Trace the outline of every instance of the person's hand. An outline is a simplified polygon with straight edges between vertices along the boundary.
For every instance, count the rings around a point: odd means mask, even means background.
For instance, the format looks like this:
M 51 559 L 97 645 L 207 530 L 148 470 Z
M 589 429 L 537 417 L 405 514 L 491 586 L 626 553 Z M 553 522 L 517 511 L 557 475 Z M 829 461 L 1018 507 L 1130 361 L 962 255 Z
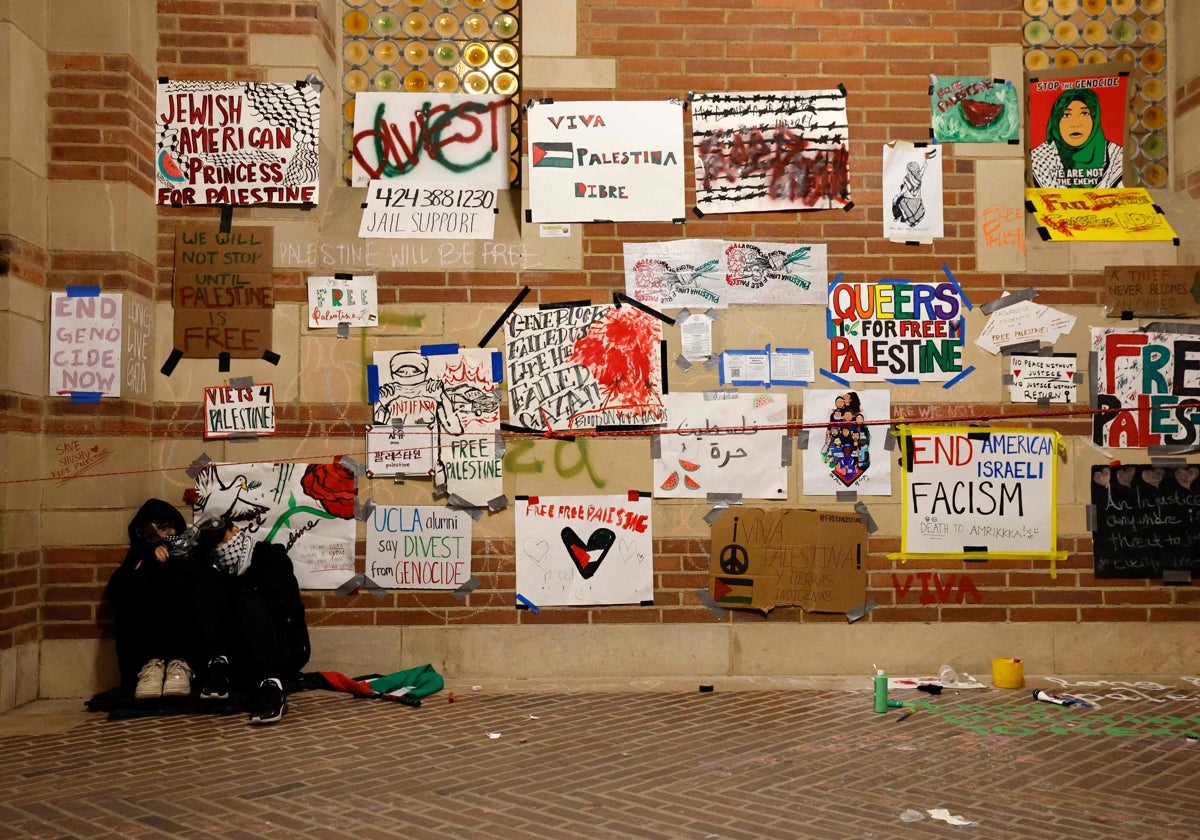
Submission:
M 169 554 L 168 549 L 165 545 L 160 545 L 155 547 L 154 554 L 155 558 L 159 561 L 164 563 L 167 559 Z

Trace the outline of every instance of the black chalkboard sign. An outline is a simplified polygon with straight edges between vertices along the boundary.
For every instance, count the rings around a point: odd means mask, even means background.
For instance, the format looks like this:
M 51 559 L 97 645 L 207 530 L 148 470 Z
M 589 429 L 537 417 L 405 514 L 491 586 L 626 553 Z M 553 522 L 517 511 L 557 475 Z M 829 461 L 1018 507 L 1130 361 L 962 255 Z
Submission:
M 1097 578 L 1161 578 L 1166 571 L 1190 571 L 1193 576 L 1200 576 L 1200 466 L 1163 467 L 1150 465 L 1119 465 L 1115 466 L 1092 466 L 1091 496 L 1095 511 L 1093 535 L 1094 570 Z

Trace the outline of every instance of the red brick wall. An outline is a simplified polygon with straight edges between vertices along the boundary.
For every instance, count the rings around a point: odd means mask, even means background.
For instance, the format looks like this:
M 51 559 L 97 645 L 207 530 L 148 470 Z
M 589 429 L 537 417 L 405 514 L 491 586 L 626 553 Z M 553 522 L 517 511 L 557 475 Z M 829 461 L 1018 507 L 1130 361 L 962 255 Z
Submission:
M 983 301 L 1030 285 L 1030 276 L 976 272 L 974 261 L 974 163 L 950 154 L 946 172 L 946 237 L 918 250 L 882 239 L 880 145 L 888 140 L 928 138 L 928 75 L 988 75 L 988 47 L 1021 44 L 1021 10 L 1014 0 L 793 0 L 686 0 L 625 2 L 586 0 L 578 18 L 580 55 L 616 60 L 617 90 L 523 89 L 523 99 L 676 98 L 694 91 L 847 87 L 850 121 L 853 211 L 688 218 L 686 233 L 671 224 L 591 224 L 585 228 L 583 269 L 569 272 L 379 272 L 380 302 L 506 304 L 523 284 L 534 289 L 529 303 L 607 297 L 624 287 L 620 252 L 625 241 L 696 237 L 811 240 L 828 243 L 830 265 L 858 282 L 893 276 L 929 278 L 947 265 L 972 298 Z M 867 622 L 1042 621 L 1147 621 L 1200 619 L 1200 592 L 1146 581 L 1096 581 L 1091 572 L 1090 537 L 1063 535 L 1059 546 L 1069 554 L 1052 580 L 1044 560 L 976 563 L 886 560 L 900 545 L 894 537 L 872 538 L 868 597 L 879 605 Z M 695 597 L 707 585 L 708 541 L 698 538 L 655 540 L 655 606 L 544 610 L 539 615 L 512 609 L 515 574 L 512 540 L 475 540 L 473 570 L 483 584 L 461 602 L 448 593 L 305 594 L 312 626 L 712 622 L 715 618 Z M 246 67 L 248 35 L 260 33 L 306 34 L 320 38 L 331 58 L 335 53 L 331 22 L 310 2 L 232 2 L 228 0 L 159 0 L 159 75 L 194 78 L 263 79 L 264 68 Z M 106 632 L 103 609 L 98 606 L 102 583 L 122 552 L 47 551 L 46 637 L 73 638 Z M 370 419 L 365 406 L 311 405 L 279 407 L 279 434 L 294 437 L 316 435 L 361 446 L 356 428 Z M 905 403 L 903 394 L 892 395 L 897 418 L 960 420 L 1028 412 L 1027 407 L 1000 404 L 996 403 L 934 406 Z M 1038 273 L 1039 304 L 1098 304 L 1098 275 Z M 211 209 L 161 209 L 156 296 L 169 297 L 174 229 L 179 220 L 213 217 Z M 156 406 L 152 433 L 200 438 L 199 406 Z M 725 622 L 841 622 L 845 618 L 778 608 L 767 616 L 731 610 Z M 276 298 L 283 302 L 304 300 L 304 275 L 278 271 Z M 1087 418 L 1034 422 L 1070 435 L 1088 435 Z M 1184 85 L 1189 101 L 1197 99 L 1194 80 Z

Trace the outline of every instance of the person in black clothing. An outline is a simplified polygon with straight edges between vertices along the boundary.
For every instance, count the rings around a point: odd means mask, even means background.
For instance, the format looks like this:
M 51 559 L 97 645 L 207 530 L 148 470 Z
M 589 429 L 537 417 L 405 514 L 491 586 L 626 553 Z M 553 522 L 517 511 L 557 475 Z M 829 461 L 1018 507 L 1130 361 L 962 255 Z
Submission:
M 250 533 L 242 530 L 225 518 L 207 522 L 200 528 L 198 553 L 204 567 L 196 588 L 198 628 L 206 651 L 206 677 L 199 696 L 211 700 L 227 698 L 232 690 L 252 691 L 249 724 L 267 724 L 279 721 L 287 711 L 285 686 L 297 680 L 311 653 L 303 603 L 289 556 L 283 546 L 254 541 Z
M 128 528 L 130 547 L 123 562 L 111 575 L 106 591 L 115 611 L 116 646 L 122 689 L 132 690 L 136 700 L 148 700 L 164 697 L 183 697 L 190 694 L 193 670 L 188 661 L 197 651 L 192 595 L 198 569 L 189 554 L 189 543 L 183 518 L 173 506 L 159 499 L 148 499 L 130 521 Z

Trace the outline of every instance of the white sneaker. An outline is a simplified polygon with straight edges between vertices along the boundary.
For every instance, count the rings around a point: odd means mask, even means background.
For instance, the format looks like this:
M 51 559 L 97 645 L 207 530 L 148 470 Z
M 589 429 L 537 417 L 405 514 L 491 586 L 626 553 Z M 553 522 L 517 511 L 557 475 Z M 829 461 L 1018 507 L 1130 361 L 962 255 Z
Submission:
M 161 694 L 165 697 L 178 697 L 190 695 L 192 671 L 184 660 L 172 659 L 167 663 Z
M 134 694 L 136 700 L 151 699 L 161 697 L 163 693 L 164 675 L 164 662 L 160 659 L 152 659 L 139 671 L 138 678 Z

